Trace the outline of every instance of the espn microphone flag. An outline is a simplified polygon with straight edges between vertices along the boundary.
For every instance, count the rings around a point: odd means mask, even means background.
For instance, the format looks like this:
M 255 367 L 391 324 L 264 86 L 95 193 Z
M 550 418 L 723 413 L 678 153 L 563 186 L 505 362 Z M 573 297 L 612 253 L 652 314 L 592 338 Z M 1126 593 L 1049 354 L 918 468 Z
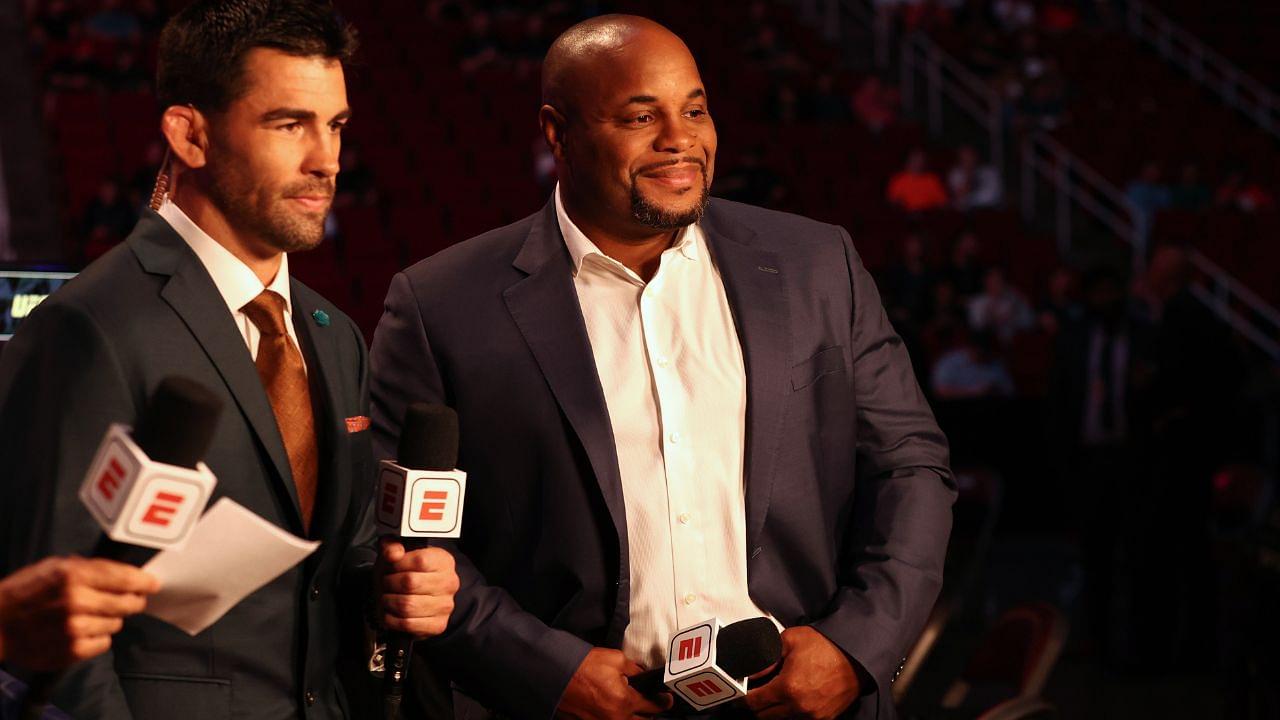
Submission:
M 437 405 L 415 404 L 407 415 L 397 461 L 381 460 L 375 499 L 377 524 L 388 534 L 404 538 L 460 538 L 466 487 L 466 472 L 455 469 L 457 449 L 457 416 L 450 422 L 435 416 L 453 412 L 450 408 Z M 445 437 L 450 427 L 453 436 Z
M 79 498 L 112 541 L 156 549 L 181 548 L 190 536 L 217 482 L 213 472 L 199 459 L 207 449 L 222 405 L 219 399 L 197 382 L 178 377 L 169 377 L 161 382 L 133 433 L 123 424 L 112 424 L 103 439 L 79 491 Z
M 663 677 L 665 686 L 696 710 L 709 709 L 746 695 L 748 676 L 766 669 L 781 657 L 781 641 L 776 627 L 769 618 L 760 617 L 739 621 L 722 629 L 717 618 L 681 630 L 672 637 Z

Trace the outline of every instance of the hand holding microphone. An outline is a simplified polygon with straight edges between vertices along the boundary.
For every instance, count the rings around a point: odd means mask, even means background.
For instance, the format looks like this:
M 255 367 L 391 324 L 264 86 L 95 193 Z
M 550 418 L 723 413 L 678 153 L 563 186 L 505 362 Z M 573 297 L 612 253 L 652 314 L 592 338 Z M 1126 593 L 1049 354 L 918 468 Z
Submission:
M 74 557 L 51 557 L 21 569 L 0 581 L 0 658 L 18 661 L 26 669 L 37 672 L 56 672 L 106 651 L 110 646 L 110 637 L 123 626 L 123 617 L 141 612 L 146 607 L 146 597 L 159 589 L 158 580 L 134 567 L 109 560 Z
M 760 688 L 752 688 L 746 695 L 746 706 L 761 720 L 801 717 L 823 719 L 839 717 L 861 694 L 861 682 L 853 664 L 841 649 L 812 627 L 796 626 L 782 632 L 782 663 L 779 673 Z
M 416 403 L 408 407 L 397 450 L 398 462 L 382 461 L 375 494 L 375 519 L 384 534 L 374 572 L 378 621 L 388 632 L 384 654 L 384 714 L 388 718 L 397 718 L 414 641 L 443 633 L 453 609 L 453 598 L 460 586 L 453 558 L 445 549 L 428 547 L 429 538 L 457 538 L 460 534 L 466 483 L 465 473 L 455 469 L 458 451 L 458 423 L 456 413 L 447 406 Z

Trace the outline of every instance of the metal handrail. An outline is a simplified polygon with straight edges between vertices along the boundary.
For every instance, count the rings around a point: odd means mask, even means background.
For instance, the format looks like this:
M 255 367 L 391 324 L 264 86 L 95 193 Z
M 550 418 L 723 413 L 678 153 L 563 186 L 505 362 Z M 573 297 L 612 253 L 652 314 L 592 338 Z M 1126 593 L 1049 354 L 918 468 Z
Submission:
M 1135 273 L 1145 268 L 1147 254 L 1146 239 L 1139 222 L 1139 211 L 1122 191 L 1055 139 L 1040 130 L 1026 135 L 1022 147 L 1021 195 L 1024 217 L 1029 220 L 1034 216 L 1037 178 L 1045 180 L 1055 189 L 1055 225 L 1060 254 L 1066 255 L 1072 246 L 1072 209 L 1078 207 L 1132 246 Z M 927 81 L 926 91 L 930 129 L 936 134 L 941 124 L 941 97 L 946 96 L 992 134 L 992 161 L 1001 156 L 1006 133 L 998 93 L 923 33 L 913 33 L 900 40 L 904 103 L 914 103 L 914 81 L 921 70 Z M 1194 280 L 1192 294 L 1270 357 L 1280 363 L 1280 312 L 1197 250 L 1189 250 L 1189 260 L 1208 282 Z M 829 37 L 838 29 L 839 19 L 831 17 L 835 7 L 850 13 L 877 32 L 877 43 L 889 54 L 891 38 L 887 24 L 878 22 L 870 0 L 807 0 L 808 10 L 825 18 Z M 1235 87 L 1269 98 L 1266 113 L 1270 113 L 1275 99 L 1255 82 L 1233 67 Z M 1198 62 L 1208 69 L 1231 65 L 1201 45 Z M 1165 36 L 1183 41 L 1180 31 L 1166 19 Z M 1141 6 L 1137 18 L 1157 15 L 1138 0 L 1130 1 Z
M 1134 268 L 1144 268 L 1147 251 L 1146 239 L 1140 230 L 1138 210 L 1121 191 L 1074 155 L 1065 146 L 1043 133 L 1034 133 L 1025 139 L 1023 145 L 1022 201 L 1024 218 L 1035 213 L 1035 181 L 1038 176 L 1050 183 L 1057 195 L 1055 206 L 1058 245 L 1061 253 L 1069 251 L 1071 242 L 1071 212 L 1073 204 L 1104 224 L 1114 235 L 1130 243 L 1134 250 Z M 1193 280 L 1191 293 L 1225 322 L 1274 360 L 1280 362 L 1280 312 L 1229 273 L 1193 247 L 1187 251 L 1192 266 L 1204 277 Z
M 1213 91 L 1229 106 L 1241 112 L 1270 134 L 1280 138 L 1280 98 L 1263 84 L 1215 51 L 1193 34 L 1179 26 L 1168 17 L 1142 0 L 1127 0 L 1126 29 L 1136 38 L 1153 46 L 1165 60 L 1183 69 L 1195 81 Z

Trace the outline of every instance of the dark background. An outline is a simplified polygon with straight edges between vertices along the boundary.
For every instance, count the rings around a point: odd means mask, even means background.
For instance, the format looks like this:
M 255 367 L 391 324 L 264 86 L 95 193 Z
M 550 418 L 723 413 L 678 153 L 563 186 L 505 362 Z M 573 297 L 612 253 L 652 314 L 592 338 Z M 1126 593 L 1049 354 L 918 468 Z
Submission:
M 699 60 L 720 139 L 714 194 L 846 226 L 871 271 L 951 443 L 961 491 L 946 587 L 920 656 L 901 681 L 903 710 L 921 717 L 976 717 L 1011 698 L 1044 698 L 1064 718 L 1278 718 L 1280 521 L 1273 498 L 1278 459 L 1277 360 L 1193 294 L 1210 280 L 1187 253 L 1201 251 L 1273 309 L 1280 297 L 1279 141 L 1129 33 L 1130 4 L 1100 0 L 960 0 L 898 3 L 668 0 L 524 2 L 351 0 L 336 3 L 361 36 L 360 62 L 347 73 L 354 118 L 346 135 L 329 243 L 290 259 L 292 272 L 350 313 L 371 337 L 392 273 L 448 245 L 539 210 L 555 175 L 536 128 L 539 61 L 555 35 L 583 17 L 613 10 L 656 18 L 684 37 Z M 79 268 L 125 237 L 148 198 L 162 152 L 152 91 L 156 39 L 166 17 L 185 3 L 142 0 L 10 0 L 0 5 L 1 153 L 11 216 L 10 260 L 18 264 Z M 1018 150 L 1026 139 L 1046 133 L 1123 193 L 1146 220 L 1147 251 L 1136 254 L 1122 238 L 1076 209 L 1068 243 L 1057 236 L 1055 197 L 1027 184 Z M 1153 5 L 1272 91 L 1278 88 L 1280 10 L 1265 2 L 1167 0 Z M 945 93 L 931 106 L 928 70 L 902 67 L 903 43 L 920 37 L 995 94 L 1003 130 L 994 138 Z M 992 165 L 992 139 L 1000 139 L 1004 156 Z

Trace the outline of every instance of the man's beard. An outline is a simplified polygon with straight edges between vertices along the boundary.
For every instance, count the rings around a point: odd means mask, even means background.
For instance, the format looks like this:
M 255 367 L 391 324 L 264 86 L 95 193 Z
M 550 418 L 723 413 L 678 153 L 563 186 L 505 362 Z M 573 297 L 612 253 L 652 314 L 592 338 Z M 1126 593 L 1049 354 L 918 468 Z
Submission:
M 692 207 L 682 212 L 674 212 L 666 210 L 652 203 L 640 193 L 638 186 L 633 177 L 631 185 L 631 211 L 634 219 L 646 226 L 662 230 L 676 230 L 698 222 L 703 215 L 710 201 L 709 188 L 705 166 L 702 172 L 702 185 L 698 202 Z
M 209 192 L 212 201 L 226 216 L 236 230 L 253 234 L 277 250 L 288 253 L 313 249 L 323 241 L 325 215 L 305 215 L 289 212 L 279 206 L 287 202 L 286 198 L 302 195 L 333 195 L 333 182 L 318 179 L 287 185 L 279 193 L 270 195 L 276 202 L 258 203 L 252 183 L 244 180 L 234 172 L 210 173 Z

